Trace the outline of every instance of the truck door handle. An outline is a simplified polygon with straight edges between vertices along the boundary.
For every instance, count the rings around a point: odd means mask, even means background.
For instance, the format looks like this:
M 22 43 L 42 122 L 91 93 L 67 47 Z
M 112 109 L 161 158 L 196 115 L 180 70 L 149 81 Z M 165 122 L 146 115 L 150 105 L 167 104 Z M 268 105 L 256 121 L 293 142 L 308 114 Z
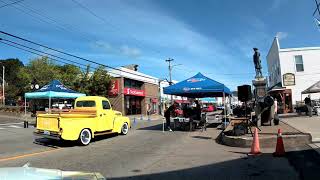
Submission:
M 106 113 L 103 113 L 103 115 L 106 115 Z

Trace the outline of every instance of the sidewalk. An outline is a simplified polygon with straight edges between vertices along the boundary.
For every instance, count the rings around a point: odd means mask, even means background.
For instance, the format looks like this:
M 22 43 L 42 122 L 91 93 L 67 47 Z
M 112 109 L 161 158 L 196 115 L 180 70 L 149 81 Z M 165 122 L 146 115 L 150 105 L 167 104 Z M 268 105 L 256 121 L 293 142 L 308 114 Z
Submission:
M 130 120 L 134 120 L 132 119 L 136 118 L 136 120 L 141 120 L 142 117 L 142 120 L 148 120 L 148 116 L 146 115 L 141 115 L 143 116 L 139 115 L 128 115 L 126 116 L 130 118 Z M 164 117 L 163 116 L 156 114 L 151 115 L 149 116 L 150 120 L 160 120 Z
M 313 146 L 313 148 L 318 150 L 319 152 L 320 142 L 320 117 L 318 116 L 309 117 L 307 116 L 302 116 L 298 117 L 294 117 L 281 119 L 281 120 L 297 129 L 301 131 L 301 132 L 310 133 L 312 137 L 312 142 L 311 146 Z

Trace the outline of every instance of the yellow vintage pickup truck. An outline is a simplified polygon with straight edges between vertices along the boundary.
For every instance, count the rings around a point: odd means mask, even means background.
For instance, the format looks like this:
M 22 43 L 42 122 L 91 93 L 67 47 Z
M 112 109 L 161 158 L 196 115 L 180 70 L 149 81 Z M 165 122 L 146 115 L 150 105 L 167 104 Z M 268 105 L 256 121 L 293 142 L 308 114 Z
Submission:
M 51 112 L 50 114 L 44 113 L 37 113 L 35 135 L 40 136 L 47 138 L 53 139 L 74 140 L 78 140 L 80 144 L 84 145 L 88 145 L 95 136 L 113 133 L 120 133 L 124 135 L 128 133 L 130 126 L 130 121 L 128 117 L 123 116 L 120 112 L 112 110 L 112 108 L 108 99 L 103 97 L 95 96 L 84 96 L 76 99 L 74 109 L 67 112 Z

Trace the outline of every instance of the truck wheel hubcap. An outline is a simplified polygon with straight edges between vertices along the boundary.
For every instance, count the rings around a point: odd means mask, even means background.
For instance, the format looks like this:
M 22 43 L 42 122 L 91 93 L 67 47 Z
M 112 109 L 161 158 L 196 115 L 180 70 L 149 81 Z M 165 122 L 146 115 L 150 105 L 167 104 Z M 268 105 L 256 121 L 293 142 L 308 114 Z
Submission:
M 126 122 L 125 124 L 123 124 L 122 128 L 122 132 L 123 134 L 127 134 L 128 130 L 128 126 Z
M 88 144 L 86 143 L 90 142 L 90 137 L 91 139 L 90 134 L 87 130 L 84 130 L 81 135 L 81 139 L 84 144 Z

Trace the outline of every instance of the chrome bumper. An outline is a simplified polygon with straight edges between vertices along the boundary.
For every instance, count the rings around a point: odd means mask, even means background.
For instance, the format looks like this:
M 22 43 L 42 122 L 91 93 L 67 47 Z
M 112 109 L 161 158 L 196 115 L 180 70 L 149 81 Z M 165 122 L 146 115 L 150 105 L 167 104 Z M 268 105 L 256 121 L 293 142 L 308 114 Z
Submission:
M 54 132 L 50 132 L 50 135 L 44 134 L 44 131 L 40 130 L 37 130 L 32 133 L 36 136 L 37 136 L 50 139 L 60 140 L 61 138 L 61 137 L 60 133 Z

